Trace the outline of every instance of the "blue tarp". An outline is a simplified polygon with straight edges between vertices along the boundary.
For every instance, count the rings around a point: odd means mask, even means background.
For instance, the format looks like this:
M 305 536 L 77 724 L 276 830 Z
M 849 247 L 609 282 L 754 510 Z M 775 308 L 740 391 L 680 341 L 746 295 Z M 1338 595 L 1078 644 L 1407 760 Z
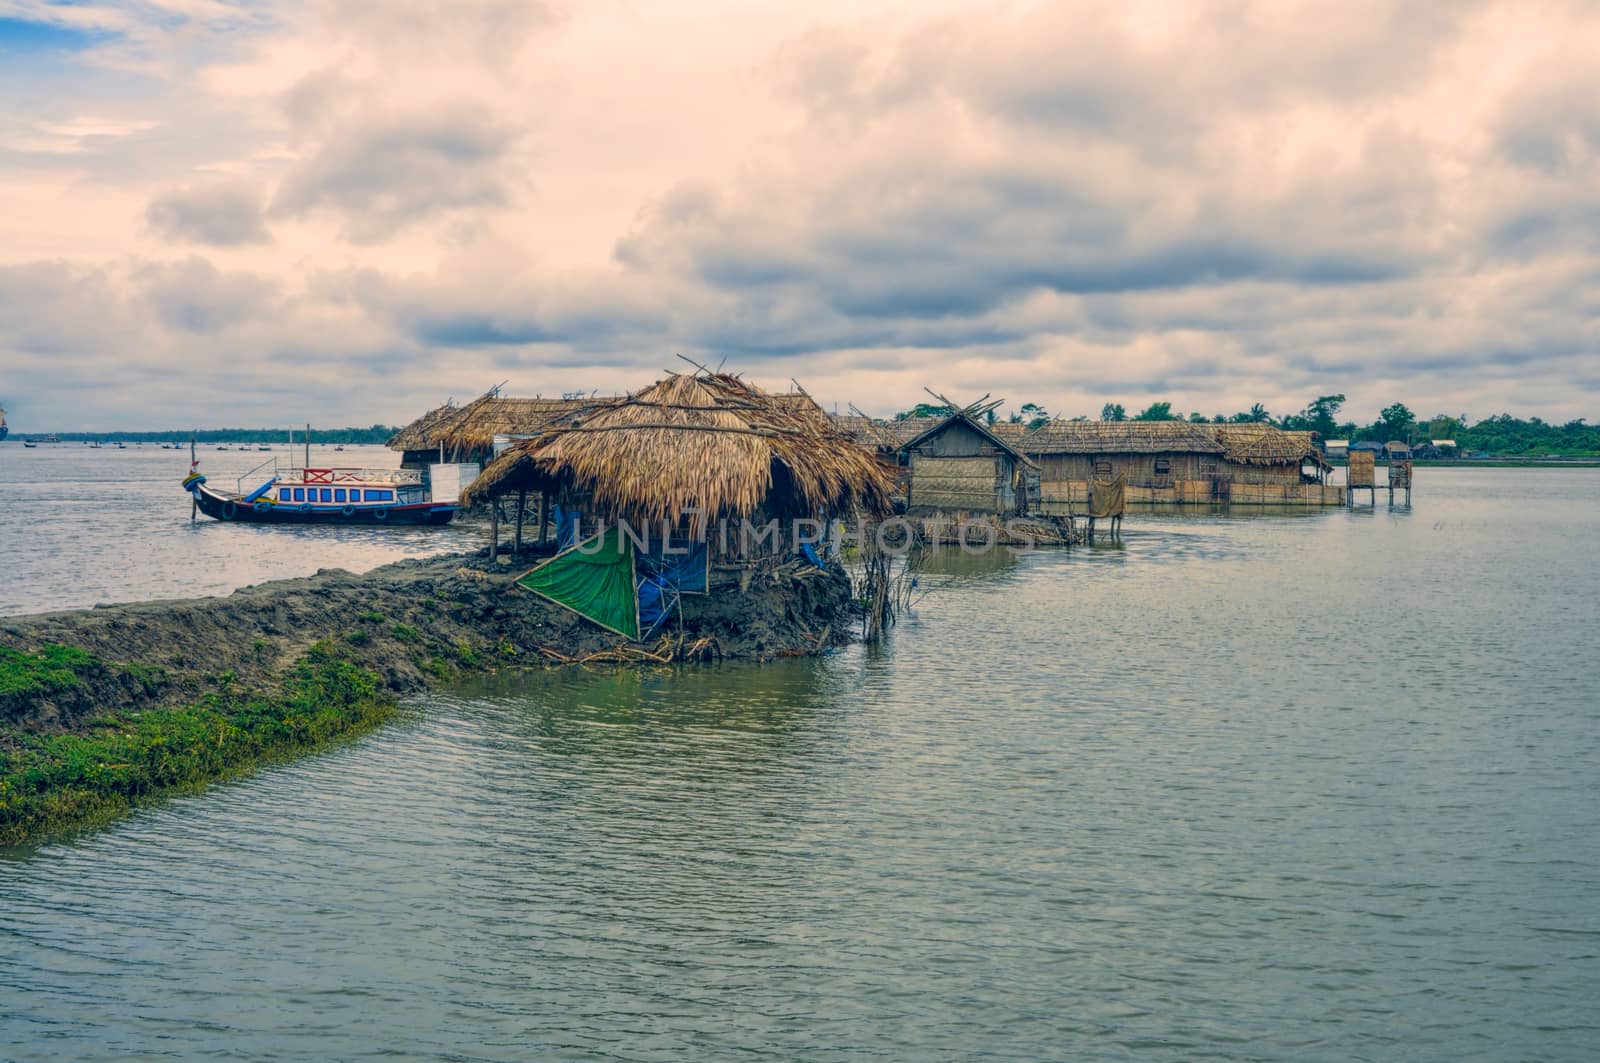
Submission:
M 553 522 L 555 526 L 557 547 L 558 551 L 563 551 L 574 545 L 578 541 L 579 529 L 579 513 L 575 511 L 566 513 L 558 503 L 553 508 Z

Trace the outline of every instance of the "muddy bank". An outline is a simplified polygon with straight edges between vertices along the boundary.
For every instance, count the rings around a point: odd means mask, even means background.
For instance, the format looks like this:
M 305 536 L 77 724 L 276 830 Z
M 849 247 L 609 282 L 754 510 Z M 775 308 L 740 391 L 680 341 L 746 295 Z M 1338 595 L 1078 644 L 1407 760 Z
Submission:
M 617 650 L 624 640 L 512 584 L 531 562 L 492 565 L 480 554 L 398 562 L 360 575 L 325 569 L 313 576 L 247 587 L 224 597 L 158 601 L 0 619 L 0 648 L 36 655 L 52 645 L 83 651 L 94 659 L 71 666 L 76 682 L 0 685 L 0 724 L 53 732 L 76 730 L 103 713 L 185 701 L 225 680 L 236 689 L 267 690 L 316 642 L 337 644 L 341 658 L 376 673 L 381 689 L 402 695 L 460 671 L 560 663 Z M 846 640 L 852 599 L 845 575 L 792 565 L 752 574 L 722 569 L 714 573 L 711 595 L 684 597 L 682 646 L 700 645 L 697 655 L 756 660 L 815 652 Z M 676 617 L 664 629 L 677 644 L 679 633 Z M 635 651 L 622 655 L 651 663 Z
M 110 821 L 148 798 L 187 791 L 361 733 L 389 719 L 400 696 L 462 673 L 556 666 L 577 660 L 647 664 L 714 658 L 766 659 L 819 652 L 845 640 L 853 608 L 848 577 L 799 564 L 713 573 L 711 595 L 685 597 L 681 631 L 675 617 L 657 643 L 639 647 L 513 585 L 527 565 L 491 565 L 480 554 L 396 563 L 358 576 L 339 569 L 243 589 L 225 597 L 149 602 L 0 620 L 0 846 L 21 844 Z

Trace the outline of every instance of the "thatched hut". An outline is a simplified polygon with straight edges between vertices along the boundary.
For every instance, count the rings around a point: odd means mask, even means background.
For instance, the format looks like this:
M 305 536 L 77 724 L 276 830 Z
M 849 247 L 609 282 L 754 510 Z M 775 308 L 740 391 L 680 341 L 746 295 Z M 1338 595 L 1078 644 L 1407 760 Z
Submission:
M 1040 476 L 1040 508 L 1043 513 L 1062 514 L 1079 511 L 1088 503 L 1091 484 L 1125 478 L 1127 502 L 1200 501 L 1214 495 L 1224 448 L 1204 427 L 1180 421 L 1098 421 L 1057 419 L 1032 430 L 1024 437 L 1020 448 L 1038 465 Z
M 690 538 L 701 538 L 713 522 L 848 516 L 858 510 L 875 518 L 889 511 L 891 484 L 873 457 L 836 432 L 813 402 L 769 394 L 733 375 L 705 372 L 675 374 L 635 394 L 594 407 L 569 424 L 550 425 L 541 436 L 516 444 L 492 462 L 462 496 L 465 503 L 530 493 L 594 522 L 625 522 L 636 528 L 669 528 Z M 712 549 L 736 551 L 741 545 L 734 536 Z M 785 533 L 771 546 L 780 550 L 787 541 Z
M 492 459 L 496 437 L 523 438 L 535 436 L 557 424 L 570 423 L 588 409 L 612 401 L 613 397 L 527 398 L 501 396 L 497 387 L 465 405 L 446 404 L 425 414 L 390 438 L 388 447 L 402 452 L 402 467 L 422 467 L 434 463 L 484 463 Z
M 1006 515 L 1026 512 L 1030 507 L 1027 489 L 1027 474 L 1035 469 L 1033 463 L 968 409 L 955 412 L 908 439 L 902 446 L 910 471 L 907 512 L 981 513 Z
M 1308 462 L 1321 472 L 1327 465 L 1316 452 L 1311 431 L 1288 431 L 1266 423 L 1232 423 L 1206 426 L 1224 448 L 1222 471 L 1233 485 L 1298 484 L 1308 482 L 1302 471 Z M 1310 478 L 1321 483 L 1321 475 Z

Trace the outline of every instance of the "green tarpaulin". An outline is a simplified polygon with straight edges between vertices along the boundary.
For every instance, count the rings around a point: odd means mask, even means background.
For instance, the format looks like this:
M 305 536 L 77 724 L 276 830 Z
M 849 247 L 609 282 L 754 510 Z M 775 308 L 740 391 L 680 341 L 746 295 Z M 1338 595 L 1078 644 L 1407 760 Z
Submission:
M 572 610 L 600 625 L 636 641 L 640 636 L 632 544 L 616 527 L 572 547 L 536 567 L 517 580 L 518 585 Z

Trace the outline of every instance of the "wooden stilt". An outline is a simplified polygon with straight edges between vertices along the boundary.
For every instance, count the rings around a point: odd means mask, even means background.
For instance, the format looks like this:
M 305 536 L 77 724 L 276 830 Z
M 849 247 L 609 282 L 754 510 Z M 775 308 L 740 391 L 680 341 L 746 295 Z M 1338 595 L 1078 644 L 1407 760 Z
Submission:
M 538 532 L 537 543 L 542 546 L 546 540 L 546 525 L 548 514 L 548 491 L 541 490 L 538 509 Z
M 516 523 L 514 538 L 514 555 L 520 555 L 523 547 L 523 523 L 526 510 L 527 492 L 524 488 L 519 490 Z
M 498 556 L 499 510 L 498 498 L 490 497 L 490 545 L 489 556 L 492 563 Z

